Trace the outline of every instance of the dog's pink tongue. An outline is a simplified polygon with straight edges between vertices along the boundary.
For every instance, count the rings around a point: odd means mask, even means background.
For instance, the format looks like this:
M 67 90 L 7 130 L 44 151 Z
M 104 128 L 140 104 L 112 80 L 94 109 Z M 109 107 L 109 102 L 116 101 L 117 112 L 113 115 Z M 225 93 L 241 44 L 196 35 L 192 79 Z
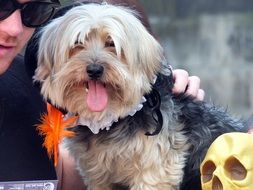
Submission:
M 99 112 L 104 110 L 107 105 L 108 99 L 108 97 L 106 89 L 102 83 L 98 81 L 93 80 L 89 80 L 91 81 L 88 81 L 88 89 L 89 87 L 87 98 L 87 104 L 89 109 L 94 112 Z

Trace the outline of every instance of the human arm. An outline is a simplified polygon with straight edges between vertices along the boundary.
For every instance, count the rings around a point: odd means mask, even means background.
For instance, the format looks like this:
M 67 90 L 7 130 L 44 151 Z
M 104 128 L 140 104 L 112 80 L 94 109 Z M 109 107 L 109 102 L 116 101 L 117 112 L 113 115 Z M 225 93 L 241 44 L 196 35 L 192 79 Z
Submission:
M 63 145 L 60 145 L 59 148 L 59 160 L 58 164 L 56 168 L 57 176 L 59 181 L 58 186 L 58 190 L 69 190 L 74 188 L 76 190 L 86 190 L 86 188 L 81 177 L 78 172 L 76 168 L 76 165 L 73 157 L 71 157 L 71 156 L 66 148 L 65 149 Z

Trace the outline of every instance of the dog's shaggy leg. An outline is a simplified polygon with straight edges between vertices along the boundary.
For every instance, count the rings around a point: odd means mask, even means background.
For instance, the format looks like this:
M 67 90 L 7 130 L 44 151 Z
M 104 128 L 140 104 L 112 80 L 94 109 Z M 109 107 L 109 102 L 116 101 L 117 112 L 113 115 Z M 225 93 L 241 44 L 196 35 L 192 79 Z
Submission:
M 155 186 L 151 185 L 148 184 L 144 182 L 139 182 L 141 183 L 135 184 L 129 189 L 132 190 L 177 190 L 177 188 L 175 188 L 168 184 L 160 184 Z
M 104 185 L 93 185 L 88 187 L 88 190 L 112 190 L 112 187 L 110 187 L 106 185 L 102 184 Z
M 133 185 L 130 185 L 130 190 L 177 190 L 178 188 L 178 186 L 170 183 L 168 183 L 168 181 L 164 179 L 163 180 L 159 177 L 155 177 L 154 173 L 156 173 L 156 171 L 154 169 L 151 173 L 134 178 L 133 178 L 134 180 Z

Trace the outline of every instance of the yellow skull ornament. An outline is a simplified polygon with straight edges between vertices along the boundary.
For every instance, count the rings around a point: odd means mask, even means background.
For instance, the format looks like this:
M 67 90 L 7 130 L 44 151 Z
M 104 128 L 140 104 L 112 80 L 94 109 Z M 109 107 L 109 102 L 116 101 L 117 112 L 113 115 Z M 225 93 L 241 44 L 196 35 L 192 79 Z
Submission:
M 201 165 L 201 184 L 203 190 L 253 190 L 253 135 L 251 134 L 233 132 L 235 133 L 230 133 L 224 134 L 218 137 L 212 144 L 209 148 L 205 158 Z

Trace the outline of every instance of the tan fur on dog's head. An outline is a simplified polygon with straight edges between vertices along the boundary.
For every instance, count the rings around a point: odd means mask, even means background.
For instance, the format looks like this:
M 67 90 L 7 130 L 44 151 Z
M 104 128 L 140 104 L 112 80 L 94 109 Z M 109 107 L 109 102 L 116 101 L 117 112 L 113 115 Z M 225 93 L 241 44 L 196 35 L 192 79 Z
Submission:
M 163 58 L 162 48 L 159 44 L 147 31 L 131 10 L 119 6 L 91 4 L 87 4 L 71 8 L 65 15 L 54 20 L 43 29 L 39 47 L 38 66 L 35 76 L 35 80 L 42 82 L 42 93 L 45 99 L 50 99 L 53 104 L 63 108 L 72 113 L 88 118 L 95 117 L 99 120 L 108 112 L 112 112 L 118 115 L 118 117 L 124 117 L 129 109 L 139 104 L 142 96 L 151 90 L 151 85 L 156 75 L 160 68 L 160 63 Z M 107 102 L 106 107 L 99 108 L 95 111 L 88 108 L 87 101 L 89 88 L 88 81 L 96 81 L 97 85 L 105 87 L 108 98 L 100 101 Z

